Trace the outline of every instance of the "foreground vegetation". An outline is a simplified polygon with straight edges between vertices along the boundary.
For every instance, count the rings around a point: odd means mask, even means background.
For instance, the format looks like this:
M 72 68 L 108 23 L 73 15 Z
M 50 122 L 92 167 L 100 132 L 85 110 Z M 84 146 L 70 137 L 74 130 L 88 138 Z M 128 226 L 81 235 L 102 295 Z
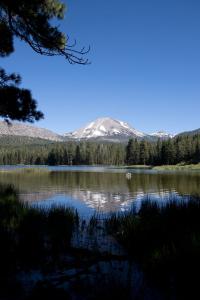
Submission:
M 184 201 L 176 202 L 172 198 L 168 203 L 160 204 L 149 199 L 142 202 L 140 207 L 134 208 L 125 213 L 113 214 L 104 221 L 99 219 L 98 215 L 93 216 L 87 224 L 85 220 L 81 220 L 78 215 L 73 209 L 62 207 L 56 207 L 49 209 L 34 208 L 19 202 L 16 193 L 12 187 L 0 187 L 0 299 L 35 299 L 42 296 L 51 299 L 127 299 L 180 299 L 193 299 L 193 292 L 199 295 L 198 286 L 198 272 L 200 265 L 200 198 L 188 198 Z M 112 250 L 115 240 L 111 239 L 110 235 L 124 247 L 120 251 L 120 245 L 116 244 L 118 252 Z M 106 250 L 99 250 L 103 244 L 107 246 Z M 75 245 L 72 239 L 77 236 Z
M 0 297 L 6 297 L 8 292 L 11 297 L 14 297 L 14 293 L 21 293 L 20 287 L 17 284 L 16 276 L 20 271 L 25 270 L 37 269 L 43 268 L 47 270 L 53 266 L 58 265 L 63 254 L 69 249 L 73 232 L 79 221 L 78 215 L 73 209 L 56 207 L 44 210 L 40 208 L 33 208 L 19 202 L 15 190 L 9 186 L 5 188 L 0 186 L 0 266 L 0 287 L 1 285 L 0 293 L 1 293 Z
M 84 220 L 80 220 L 77 212 L 72 209 L 63 207 L 55 207 L 50 209 L 44 210 L 39 207 L 34 208 L 19 202 L 16 192 L 11 186 L 4 187 L 0 186 L 0 283 L 0 299 L 9 300 L 23 299 L 28 300 L 38 299 L 42 297 L 49 299 L 108 299 L 112 298 L 119 299 L 129 299 L 130 288 L 127 290 L 127 285 L 121 282 L 118 276 L 113 276 L 110 265 L 111 260 L 119 262 L 125 258 L 111 253 L 100 253 L 96 246 L 96 232 L 92 233 L 94 229 L 94 223 L 91 219 L 87 226 Z M 75 247 L 71 241 L 78 235 Z M 87 242 L 81 245 L 81 238 Z
M 180 136 L 167 140 L 150 141 L 131 139 L 127 144 L 123 143 L 93 142 L 86 141 L 78 142 L 50 142 L 37 139 L 36 140 L 24 138 L 26 142 L 23 142 L 23 137 L 17 137 L 1 138 L 0 159 L 0 165 L 13 164 L 42 165 L 110 165 L 123 166 L 148 165 L 152 166 L 169 165 L 173 165 L 183 163 L 192 164 L 196 164 L 200 162 L 200 135 L 195 135 L 193 136 Z
M 130 256 L 141 265 L 145 273 L 149 279 L 165 290 L 167 299 L 194 299 L 195 292 L 199 295 L 197 274 L 200 266 L 200 199 L 191 198 L 183 202 L 176 202 L 172 199 L 166 204 L 161 204 L 157 202 L 152 202 L 149 198 L 141 204 L 139 211 L 134 208 L 130 211 L 126 213 L 112 215 L 106 222 L 107 229 L 127 250 Z

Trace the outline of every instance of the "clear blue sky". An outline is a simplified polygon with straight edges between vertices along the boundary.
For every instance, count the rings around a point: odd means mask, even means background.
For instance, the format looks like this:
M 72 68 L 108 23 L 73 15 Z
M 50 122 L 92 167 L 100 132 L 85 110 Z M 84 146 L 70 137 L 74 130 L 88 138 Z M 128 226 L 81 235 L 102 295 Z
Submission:
M 19 72 L 23 78 L 23 86 L 32 89 L 34 98 L 38 100 L 39 107 L 45 114 L 45 120 L 36 123 L 37 126 L 45 127 L 60 133 L 74 130 L 98 117 L 108 116 L 128 122 L 136 128 L 145 132 L 152 132 L 162 129 L 171 132 L 177 132 L 199 128 L 200 122 L 200 0 L 101 0 L 67 0 L 68 9 L 65 19 L 61 26 L 62 30 L 69 34 L 72 39 L 76 38 L 80 47 L 91 44 L 91 51 L 88 56 L 92 63 L 88 66 L 69 65 L 63 58 L 53 57 L 43 57 L 35 53 L 22 42 L 16 41 L 16 52 L 7 58 L 1 59 L 1 66 L 10 71 Z

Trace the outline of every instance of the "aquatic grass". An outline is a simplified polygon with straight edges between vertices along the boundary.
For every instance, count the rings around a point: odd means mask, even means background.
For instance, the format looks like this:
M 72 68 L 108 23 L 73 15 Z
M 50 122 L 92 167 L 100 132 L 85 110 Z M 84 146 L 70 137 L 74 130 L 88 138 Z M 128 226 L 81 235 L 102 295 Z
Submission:
M 27 174 L 31 173 L 30 174 L 34 173 L 38 174 L 36 173 L 51 173 L 51 169 L 50 171 L 49 169 L 45 167 L 43 168 L 44 167 L 37 168 L 39 167 L 32 168 L 34 167 L 31 167 L 27 168 L 23 168 L 20 170 L 24 173 L 29 173 Z M 19 169 L 18 170 L 19 172 Z
M 49 258 L 56 263 L 56 259 L 60 260 L 59 259 L 64 253 L 70 249 L 71 245 L 71 241 L 73 233 L 77 227 L 77 223 L 79 218 L 77 213 L 74 209 L 66 207 L 53 207 L 48 209 L 32 207 L 32 208 L 29 207 L 20 224 L 18 232 L 19 236 L 19 250 L 20 254 L 22 254 L 21 258 L 27 264 L 31 262 L 31 264 L 37 264 L 42 262 Z
M 79 221 L 78 213 L 74 209 L 66 207 L 53 207 L 47 211 L 47 225 L 48 235 L 51 247 L 51 249 L 54 254 L 58 254 L 62 251 L 67 249 L 70 245 L 71 240 L 74 230 L 78 227 Z
M 127 166 L 122 166 L 122 168 L 129 169 L 152 169 L 152 166 L 148 165 L 129 165 Z
M 13 262 L 13 266 L 19 266 L 26 268 L 35 267 L 44 264 L 50 259 L 52 261 L 61 256 L 71 247 L 71 242 L 72 236 L 78 225 L 79 221 L 78 213 L 74 209 L 66 207 L 54 207 L 47 209 L 36 207 L 32 207 L 19 201 L 16 191 L 11 186 L 5 187 L 7 188 L 0 187 L 0 257 L 1 262 L 9 269 L 10 262 Z
M 132 258 L 142 265 L 144 271 L 149 274 L 149 278 L 153 278 L 163 285 L 168 286 L 168 288 L 173 277 L 173 283 L 174 289 L 177 289 L 177 294 L 182 292 L 179 288 L 181 283 L 186 285 L 181 289 L 189 291 L 188 287 L 197 288 L 195 274 L 198 270 L 200 266 L 200 198 L 188 197 L 187 201 L 177 201 L 171 197 L 168 202 L 163 203 L 146 200 L 142 202 L 139 211 L 133 209 L 125 213 L 111 215 L 105 223 L 107 229 L 124 247 Z
M 143 246 L 150 248 L 156 244 L 162 244 L 163 242 L 175 240 L 177 242 L 185 234 L 193 232 L 200 232 L 200 222 L 199 218 L 200 212 L 200 200 L 195 198 L 190 197 L 187 201 L 182 201 L 170 200 L 166 203 L 160 203 L 152 201 L 148 199 L 143 201 L 138 212 L 134 208 L 129 211 L 124 213 L 112 214 L 105 222 L 106 227 L 109 232 L 114 234 L 126 247 L 130 251 L 141 253 Z
M 46 224 L 46 215 L 43 211 L 32 208 L 27 208 L 26 212 L 24 213 L 23 217 L 20 222 L 18 230 L 16 231 L 17 241 L 17 248 L 19 260 L 21 264 L 25 267 L 35 266 L 41 263 L 45 256 L 45 247 L 46 229 L 47 231 Z
M 13 174 L 19 173 L 20 174 L 47 174 L 52 172 L 52 171 L 45 167 L 44 168 L 42 167 L 21 167 L 19 168 L 4 169 L 0 169 L 0 173 Z
M 103 214 L 101 212 L 97 211 L 95 211 L 93 215 L 90 217 L 89 222 L 87 228 L 88 232 L 91 234 L 95 233 L 97 230 L 101 228 L 100 224 L 103 219 Z
M 18 201 L 18 197 L 16 192 L 14 188 L 10 185 L 3 188 L 0 184 L 0 226 L 6 230 L 11 231 L 11 230 L 15 230 L 18 226 L 22 216 L 25 212 L 27 208 L 27 205 Z
M 90 238 L 97 237 L 100 231 L 105 229 L 117 239 L 126 249 L 129 255 L 126 259 L 133 260 L 141 265 L 148 279 L 154 280 L 175 294 L 178 299 L 183 299 L 187 295 L 187 299 L 192 299 L 191 293 L 199 286 L 198 279 L 194 274 L 200 269 L 200 198 L 188 197 L 183 201 L 178 201 L 171 197 L 168 202 L 156 202 L 147 197 L 138 210 L 134 206 L 130 211 L 113 214 L 104 221 L 105 227 L 98 229 L 101 215 L 95 213 L 90 220 L 88 225 L 92 231 Z M 83 249 L 75 249 L 71 247 L 71 240 L 73 234 L 80 223 L 78 213 L 71 208 L 54 206 L 48 209 L 29 206 L 20 202 L 16 192 L 11 186 L 4 188 L 0 186 L 0 271 L 1 285 L 11 287 L 15 284 L 11 281 L 20 270 L 43 270 L 46 274 L 50 274 L 50 270 L 60 270 L 69 263 L 64 260 L 68 254 L 76 256 L 75 267 L 79 268 L 83 261 L 91 263 L 93 252 L 89 250 L 83 256 Z M 95 297 L 111 296 L 122 298 L 125 290 L 117 277 L 118 273 L 116 271 L 116 285 L 113 289 L 106 291 L 106 281 L 100 286 L 98 277 L 91 285 L 91 289 L 96 288 Z M 81 283 L 77 277 L 76 284 Z M 81 253 L 75 255 L 76 250 Z M 86 285 L 86 295 L 88 290 Z M 111 275 L 111 284 L 113 279 Z M 188 290 L 190 294 L 186 295 Z M 80 293 L 82 294 L 82 287 Z
M 191 171 L 200 170 L 200 163 L 196 164 L 192 164 L 180 163 L 181 164 L 173 165 L 167 165 L 157 166 L 153 167 L 153 170 L 160 171 L 173 171 L 186 170 Z

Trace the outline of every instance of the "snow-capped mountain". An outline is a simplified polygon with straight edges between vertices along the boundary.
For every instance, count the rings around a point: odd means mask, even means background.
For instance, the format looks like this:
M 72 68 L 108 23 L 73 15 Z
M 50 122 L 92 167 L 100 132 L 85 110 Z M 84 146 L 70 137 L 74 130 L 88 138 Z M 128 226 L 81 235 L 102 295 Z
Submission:
M 127 123 L 107 117 L 103 118 L 99 118 L 74 132 L 68 133 L 65 134 L 65 137 L 75 139 L 110 139 L 108 140 L 117 139 L 128 139 L 129 137 L 142 138 L 143 138 L 148 135 L 131 127 L 128 123 Z
M 151 132 L 150 136 L 163 139 L 173 138 L 175 135 L 168 133 L 164 131 L 160 131 L 152 133 Z
M 17 122 L 12 122 L 10 125 L 3 121 L 0 121 L 0 136 L 18 136 L 36 138 L 44 139 L 52 141 L 85 140 L 110 141 L 115 142 L 127 142 L 130 138 L 145 139 L 151 141 L 155 141 L 159 138 L 164 139 L 173 138 L 174 135 L 167 133 L 163 131 L 159 131 L 151 134 L 147 134 L 134 128 L 127 123 L 122 121 L 107 117 L 99 118 L 88 124 L 84 127 L 72 132 L 61 135 L 47 129 L 41 128 L 26 124 Z
M 13 122 L 10 124 L 5 123 L 7 122 L 1 121 L 0 122 L 0 136 L 23 136 L 35 138 L 39 138 L 54 141 L 62 141 L 63 139 L 63 137 L 47 129 L 37 127 L 29 125 L 23 123 Z

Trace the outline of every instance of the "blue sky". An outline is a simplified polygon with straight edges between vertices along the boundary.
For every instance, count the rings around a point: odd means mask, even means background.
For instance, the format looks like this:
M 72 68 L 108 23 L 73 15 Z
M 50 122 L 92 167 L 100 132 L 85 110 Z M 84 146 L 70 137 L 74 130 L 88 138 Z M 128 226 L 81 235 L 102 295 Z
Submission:
M 69 65 L 63 58 L 55 57 L 44 57 L 34 53 L 27 45 L 17 40 L 15 44 L 16 52 L 7 58 L 1 59 L 1 66 L 12 72 L 13 71 L 19 72 L 23 78 L 23 86 L 31 89 L 34 97 L 39 102 L 39 107 L 45 114 L 45 119 L 37 123 L 36 126 L 45 127 L 60 133 L 74 130 L 99 117 L 108 116 L 128 122 L 136 128 L 145 132 L 152 132 L 162 129 L 174 133 L 199 128 L 200 100 L 200 0 L 101 0 L 67 0 L 68 10 L 60 28 L 72 38 L 76 38 L 79 47 L 91 45 L 91 52 L 87 55 L 93 64 L 87 66 Z

